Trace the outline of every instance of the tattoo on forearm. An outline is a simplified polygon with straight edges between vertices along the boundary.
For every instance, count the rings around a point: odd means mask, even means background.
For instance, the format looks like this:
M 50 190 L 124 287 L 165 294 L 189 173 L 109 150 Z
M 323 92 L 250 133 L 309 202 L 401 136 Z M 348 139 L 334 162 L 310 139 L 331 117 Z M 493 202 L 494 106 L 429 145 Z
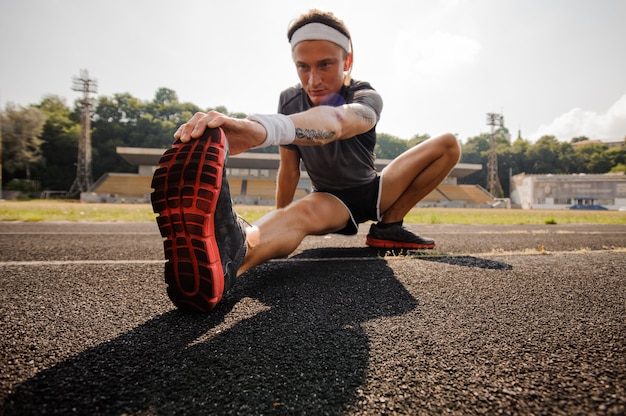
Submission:
M 335 136 L 336 132 L 332 131 L 319 130 L 309 129 L 295 128 L 296 138 L 305 139 L 313 141 L 319 141 L 330 140 Z

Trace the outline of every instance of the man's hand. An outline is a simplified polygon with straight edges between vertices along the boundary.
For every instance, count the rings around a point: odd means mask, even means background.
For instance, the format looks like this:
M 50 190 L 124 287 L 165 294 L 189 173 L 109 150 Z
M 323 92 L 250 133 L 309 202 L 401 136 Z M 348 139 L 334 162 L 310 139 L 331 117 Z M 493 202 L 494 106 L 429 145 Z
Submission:
M 179 139 L 185 143 L 202 136 L 206 128 L 222 128 L 228 140 L 231 155 L 237 154 L 259 145 L 264 142 L 266 136 L 266 132 L 263 126 L 258 123 L 245 119 L 239 119 L 230 117 L 215 111 L 210 111 L 206 113 L 197 112 L 188 122 L 181 125 L 174 134 L 174 138 Z

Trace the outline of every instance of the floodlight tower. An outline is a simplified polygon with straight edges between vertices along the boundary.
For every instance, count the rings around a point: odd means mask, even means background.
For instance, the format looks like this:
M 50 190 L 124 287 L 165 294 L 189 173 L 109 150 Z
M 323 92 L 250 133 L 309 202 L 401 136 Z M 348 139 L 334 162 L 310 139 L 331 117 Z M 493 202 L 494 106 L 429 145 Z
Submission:
M 81 129 L 78 146 L 77 169 L 76 177 L 69 191 L 70 196 L 80 195 L 81 192 L 87 192 L 93 183 L 92 178 L 92 152 L 90 130 L 90 109 L 93 104 L 88 94 L 97 92 L 97 81 L 89 78 L 88 70 L 80 70 L 80 76 L 73 78 L 73 83 L 72 90 L 84 93 L 80 103 L 81 107 Z
M 487 125 L 491 126 L 490 141 L 490 148 L 488 162 L 488 179 L 487 188 L 490 193 L 495 196 L 502 196 L 503 191 L 498 176 L 497 157 L 495 135 L 495 127 L 503 127 L 503 115 L 494 113 L 487 113 Z

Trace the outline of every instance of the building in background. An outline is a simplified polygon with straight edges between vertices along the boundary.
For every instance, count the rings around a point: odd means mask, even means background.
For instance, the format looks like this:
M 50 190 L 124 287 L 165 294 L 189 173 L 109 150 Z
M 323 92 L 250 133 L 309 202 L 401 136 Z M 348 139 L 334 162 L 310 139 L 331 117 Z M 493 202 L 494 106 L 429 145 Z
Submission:
M 524 209 L 567 209 L 571 208 L 590 209 L 603 209 L 616 210 L 626 207 L 626 177 L 625 173 L 607 174 L 577 174 L 563 175 L 557 174 L 529 175 L 523 173 L 511 177 L 511 203 Z

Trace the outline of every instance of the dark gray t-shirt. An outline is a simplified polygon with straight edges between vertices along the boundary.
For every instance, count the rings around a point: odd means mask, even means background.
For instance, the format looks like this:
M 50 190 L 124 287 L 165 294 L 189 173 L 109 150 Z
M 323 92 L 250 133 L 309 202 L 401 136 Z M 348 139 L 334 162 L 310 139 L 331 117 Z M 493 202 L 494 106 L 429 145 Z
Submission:
M 348 139 L 334 141 L 323 146 L 309 146 L 287 145 L 288 149 L 297 149 L 316 191 L 333 190 L 352 188 L 367 184 L 374 180 L 377 174 L 374 164 L 375 158 L 374 149 L 376 142 L 375 126 L 367 132 Z M 348 87 L 344 86 L 338 95 L 326 100 L 323 105 L 339 106 L 344 104 L 359 103 L 366 105 L 374 110 L 378 122 L 382 109 L 382 99 L 369 83 L 352 80 Z M 308 110 L 314 106 L 301 86 L 297 85 L 282 92 L 280 98 L 278 112 L 287 115 L 293 114 Z

